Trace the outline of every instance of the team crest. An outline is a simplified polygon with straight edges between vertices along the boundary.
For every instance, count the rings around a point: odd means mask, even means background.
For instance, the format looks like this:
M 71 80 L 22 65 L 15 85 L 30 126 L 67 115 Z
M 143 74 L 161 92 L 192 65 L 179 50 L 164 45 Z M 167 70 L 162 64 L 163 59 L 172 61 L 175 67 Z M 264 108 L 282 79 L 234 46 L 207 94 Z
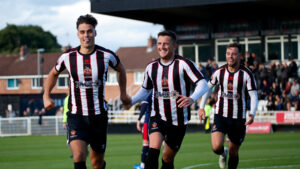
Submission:
M 168 78 L 167 77 L 163 77 L 162 82 L 162 86 L 167 87 L 168 85 Z
M 152 122 L 152 127 L 155 128 L 157 127 L 157 123 L 155 121 L 153 124 Z
M 76 131 L 74 130 L 73 130 L 70 132 L 71 136 L 75 136 L 76 135 Z
M 230 81 L 230 84 L 229 82 L 227 86 L 228 90 L 233 90 L 233 85 Z
M 84 69 L 84 75 L 86 76 L 90 76 L 91 74 L 91 69 L 87 66 L 85 66 Z

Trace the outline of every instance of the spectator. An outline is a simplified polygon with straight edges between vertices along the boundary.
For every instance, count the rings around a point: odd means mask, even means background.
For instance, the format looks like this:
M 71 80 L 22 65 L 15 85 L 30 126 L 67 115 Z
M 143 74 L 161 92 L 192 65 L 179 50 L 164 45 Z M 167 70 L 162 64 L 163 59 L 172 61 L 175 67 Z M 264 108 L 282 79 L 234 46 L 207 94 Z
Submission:
M 278 95 L 281 96 L 281 92 L 282 94 L 280 87 L 275 83 L 277 82 L 273 82 L 272 85 L 271 89 L 271 93 L 274 95 Z
M 288 81 L 284 89 L 284 91 L 288 96 L 290 94 L 292 83 L 289 81 Z
M 274 101 L 272 95 L 268 95 L 267 100 L 267 110 L 275 110 L 275 106 Z
M 288 72 L 287 64 L 285 63 L 284 62 L 282 69 L 281 67 L 282 75 L 281 82 L 282 88 L 285 88 L 286 82 L 287 82 L 289 77 Z
M 270 87 L 266 79 L 264 79 L 262 84 L 261 91 L 261 95 L 260 99 L 266 99 L 268 95 L 270 95 L 271 92 Z
M 295 110 L 299 110 L 298 107 L 299 109 L 299 105 L 300 99 L 299 90 L 295 90 L 295 94 L 293 96 L 292 94 L 291 101 L 292 104 L 295 108 Z
M 28 106 L 23 113 L 23 117 L 24 116 L 26 117 L 31 116 L 31 110 Z
M 280 98 L 280 95 L 276 95 L 275 98 L 274 107 L 275 105 L 275 110 L 283 110 L 284 107 L 283 104 L 282 98 Z
M 297 95 L 296 92 L 297 91 L 299 91 L 300 89 L 300 87 L 298 83 L 297 84 L 297 80 L 294 80 L 291 87 L 290 92 L 290 94 L 292 97 Z
M 291 103 L 290 99 L 287 95 L 285 91 L 283 91 L 282 95 L 282 99 L 284 107 L 283 109 L 289 111 L 291 110 Z
M 268 79 L 268 74 L 267 69 L 266 69 L 264 64 L 260 64 L 259 67 L 259 77 L 261 80 L 266 79 Z M 262 82 L 260 85 L 261 85 L 260 88 L 262 86 Z
M 297 68 L 298 70 L 297 65 L 293 59 L 290 59 L 290 63 L 288 67 L 288 71 L 289 77 L 295 78 L 296 80 L 297 76 Z

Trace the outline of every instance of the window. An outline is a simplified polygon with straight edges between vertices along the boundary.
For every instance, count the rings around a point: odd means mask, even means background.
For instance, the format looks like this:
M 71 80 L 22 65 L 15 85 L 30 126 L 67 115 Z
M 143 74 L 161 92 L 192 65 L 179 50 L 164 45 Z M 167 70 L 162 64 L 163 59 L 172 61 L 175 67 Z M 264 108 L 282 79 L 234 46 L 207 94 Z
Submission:
M 106 84 L 109 85 L 117 85 L 118 84 L 117 80 L 117 76 L 116 72 L 111 72 L 107 73 L 107 79 Z
M 7 89 L 18 89 L 19 85 L 19 80 L 17 79 L 7 79 Z
M 194 63 L 195 61 L 195 47 L 193 46 L 184 46 L 183 49 L 183 57 L 187 58 L 193 61 Z
M 139 85 L 143 83 L 144 77 L 144 72 L 134 72 L 134 83 L 135 85 Z
M 211 45 L 199 45 L 198 48 L 199 52 L 197 53 L 199 53 L 199 57 L 198 57 L 200 62 L 207 62 L 208 59 L 212 59 L 211 53 L 212 47 L 211 49 Z
M 32 81 L 32 88 L 35 89 L 41 89 L 43 85 L 43 79 L 41 78 L 33 78 Z
M 58 88 L 68 88 L 69 81 L 67 80 L 69 80 L 68 77 L 59 77 L 57 82 Z

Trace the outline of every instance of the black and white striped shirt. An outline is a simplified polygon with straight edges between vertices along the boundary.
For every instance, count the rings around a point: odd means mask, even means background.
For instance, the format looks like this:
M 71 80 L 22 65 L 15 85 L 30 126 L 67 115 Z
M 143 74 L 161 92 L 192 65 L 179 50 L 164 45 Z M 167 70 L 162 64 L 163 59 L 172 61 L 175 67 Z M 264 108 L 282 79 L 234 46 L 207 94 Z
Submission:
M 106 112 L 107 108 L 104 102 L 104 90 L 107 74 L 108 66 L 111 66 L 112 68 L 116 68 L 120 61 L 118 57 L 111 51 L 99 46 L 95 45 L 95 50 L 90 54 L 86 55 L 79 53 L 80 46 L 72 49 L 62 54 L 59 58 L 55 67 L 55 68 L 59 73 L 65 69 L 69 72 L 70 86 L 69 109 L 71 114 L 77 114 L 85 116 L 94 115 L 98 115 Z
M 191 82 L 195 84 L 203 78 L 203 76 L 200 72 L 196 65 L 191 61 L 187 59 L 180 56 L 176 55 L 172 62 L 167 65 L 162 64 L 159 59 L 156 60 L 147 65 L 145 72 L 145 78 L 142 87 L 148 90 L 153 88 L 152 98 L 153 102 L 152 103 L 151 117 L 155 116 L 174 125 L 179 126 L 186 125 L 190 118 L 190 108 L 179 108 L 176 102 L 178 99 L 177 94 L 185 96 L 189 96 L 190 92 Z
M 248 91 L 257 90 L 256 83 L 254 77 L 252 73 L 248 68 L 241 64 L 239 68 L 236 72 L 228 72 L 227 63 L 214 72 L 209 82 L 212 85 L 219 85 L 218 98 L 216 105 L 216 114 L 219 114 L 225 117 L 236 119 L 246 119 L 246 102 Z

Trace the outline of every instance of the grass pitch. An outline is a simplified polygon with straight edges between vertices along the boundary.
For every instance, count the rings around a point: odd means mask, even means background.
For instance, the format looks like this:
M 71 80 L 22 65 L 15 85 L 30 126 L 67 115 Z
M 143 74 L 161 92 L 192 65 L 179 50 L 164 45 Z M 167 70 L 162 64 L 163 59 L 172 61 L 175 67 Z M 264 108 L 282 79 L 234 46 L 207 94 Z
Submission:
M 66 145 L 66 136 L 28 136 L 26 137 L 10 137 L 0 138 L 0 169 L 73 169 L 73 163 L 70 157 L 71 153 L 69 149 Z M 240 158 L 239 169 L 262 169 L 267 168 L 296 169 L 300 169 L 300 132 L 280 132 L 269 134 L 247 134 L 245 141 L 241 147 L 240 152 Z M 175 169 L 218 169 L 218 156 L 211 151 L 210 138 L 210 134 L 198 133 L 187 133 L 184 139 L 182 146 L 175 159 Z M 134 164 L 139 163 L 142 142 L 140 134 L 112 134 L 108 136 L 108 142 L 106 154 L 107 169 L 132 169 Z M 88 168 L 91 168 L 89 161 L 87 161 Z

